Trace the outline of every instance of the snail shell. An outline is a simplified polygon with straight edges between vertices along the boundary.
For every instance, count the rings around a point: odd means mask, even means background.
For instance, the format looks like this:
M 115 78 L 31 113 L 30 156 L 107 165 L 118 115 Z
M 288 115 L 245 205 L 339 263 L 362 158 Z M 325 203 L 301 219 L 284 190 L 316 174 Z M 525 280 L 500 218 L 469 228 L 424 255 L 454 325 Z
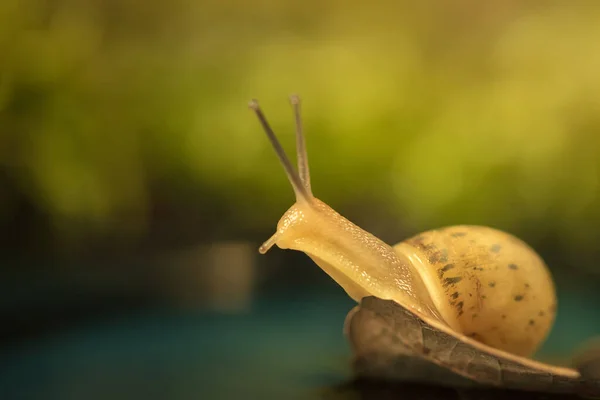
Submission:
M 518 355 L 527 356 L 532 355 L 546 337 L 554 321 L 556 309 L 556 299 L 553 281 L 544 262 L 527 244 L 513 236 L 495 229 L 479 226 L 455 226 L 422 233 L 394 246 L 396 251 L 406 256 L 420 272 L 436 307 L 448 325 L 456 331 L 487 345 Z

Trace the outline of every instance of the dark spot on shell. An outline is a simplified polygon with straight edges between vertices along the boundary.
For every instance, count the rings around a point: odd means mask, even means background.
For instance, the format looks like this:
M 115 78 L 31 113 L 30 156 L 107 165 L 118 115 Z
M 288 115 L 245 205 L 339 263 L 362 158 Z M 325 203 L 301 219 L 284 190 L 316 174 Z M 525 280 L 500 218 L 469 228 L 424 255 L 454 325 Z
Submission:
M 531 286 L 527 283 L 525 283 L 525 288 L 529 288 Z
M 475 310 L 476 308 L 476 306 L 472 306 L 468 309 L 471 310 Z
M 435 244 L 431 243 L 427 244 L 422 246 L 427 250 L 432 251 L 433 251 L 437 250 L 437 246 Z
M 472 317 L 473 319 L 477 317 L 478 315 L 479 314 L 475 313 L 471 315 L 473 316 Z
M 449 264 L 445 265 L 442 269 L 442 271 L 447 271 L 453 268 L 454 268 L 454 264 Z
M 502 319 L 506 319 L 506 315 L 503 314 L 501 317 Z
M 480 334 L 476 333 L 472 333 L 465 335 L 474 339 L 480 342 L 484 341 L 483 340 L 483 338 Z
M 512 263 L 508 265 L 508 269 L 509 268 L 513 270 L 517 270 L 518 268 L 518 266 L 516 264 Z
M 438 260 L 438 262 L 444 263 L 448 261 L 448 249 L 443 249 L 439 255 Z
M 461 309 L 458 314 L 458 316 L 462 316 L 463 314 L 463 310 Z
M 463 310 L 464 303 L 465 302 L 461 301 L 456 304 L 456 307 L 461 314 Z
M 427 347 L 423 347 L 422 349 L 422 353 L 425 355 L 429 354 L 431 351 L 431 349 Z
M 538 315 L 540 316 L 544 316 L 545 315 L 544 311 L 540 311 Z
M 444 283 L 443 286 L 447 286 L 453 284 L 455 284 L 461 281 L 463 279 L 460 277 L 450 277 L 444 279 Z
M 469 293 L 469 297 L 472 297 L 472 293 Z
M 489 249 L 493 252 L 496 253 L 500 252 L 501 248 L 501 245 L 499 244 L 495 244 Z
M 438 274 L 440 278 L 442 278 L 445 272 L 446 272 L 454 268 L 455 265 L 451 263 L 446 265 L 438 271 Z
M 465 232 L 455 232 L 450 235 L 453 237 L 463 237 L 467 235 L 467 233 Z
M 454 292 L 451 296 L 453 299 L 457 299 L 459 295 L 459 294 L 458 292 Z
M 488 286 L 492 288 L 495 287 L 496 283 L 493 281 L 492 281 L 488 283 Z
M 535 323 L 536 322 L 532 319 L 529 320 L 529 325 L 534 325 Z
M 423 241 L 419 240 L 413 240 L 412 239 L 411 244 L 420 249 L 425 251 L 426 249 L 427 251 L 427 246 L 425 245 Z
M 523 295 L 516 295 L 514 298 L 514 300 L 518 302 L 522 300 L 523 299 Z
M 482 295 L 481 298 L 483 299 L 487 299 L 487 296 L 486 295 Z

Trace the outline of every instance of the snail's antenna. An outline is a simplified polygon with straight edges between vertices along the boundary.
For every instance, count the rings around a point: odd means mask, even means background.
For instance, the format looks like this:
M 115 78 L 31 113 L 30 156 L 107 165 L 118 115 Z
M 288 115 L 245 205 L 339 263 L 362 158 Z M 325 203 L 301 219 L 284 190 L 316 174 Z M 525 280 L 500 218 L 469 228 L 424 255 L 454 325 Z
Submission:
M 290 98 L 290 102 L 294 110 L 294 113 L 296 125 L 296 143 L 297 159 L 298 171 L 300 179 L 309 194 L 312 195 L 308 159 L 307 154 L 305 137 L 303 131 L 303 127 L 300 108 L 300 99 L 298 95 L 292 95 Z
M 297 201 L 303 200 L 309 203 L 312 196 L 302 182 L 301 178 L 295 170 L 272 129 L 260 107 L 257 100 L 253 99 L 249 104 L 249 108 L 253 110 L 257 116 L 275 151 L 281 163 L 282 164 L 295 193 Z

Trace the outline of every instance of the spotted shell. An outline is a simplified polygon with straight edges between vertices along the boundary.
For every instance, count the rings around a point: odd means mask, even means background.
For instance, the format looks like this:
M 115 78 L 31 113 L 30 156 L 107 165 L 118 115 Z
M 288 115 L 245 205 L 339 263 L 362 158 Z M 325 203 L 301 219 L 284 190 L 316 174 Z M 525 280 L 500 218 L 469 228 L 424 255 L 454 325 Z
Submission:
M 454 330 L 489 346 L 522 356 L 530 356 L 545 339 L 555 319 L 556 307 L 555 287 L 544 261 L 526 243 L 511 235 L 493 228 L 478 226 L 454 226 L 425 232 L 396 245 L 393 249 L 409 258 L 424 280 L 434 303 L 448 325 Z

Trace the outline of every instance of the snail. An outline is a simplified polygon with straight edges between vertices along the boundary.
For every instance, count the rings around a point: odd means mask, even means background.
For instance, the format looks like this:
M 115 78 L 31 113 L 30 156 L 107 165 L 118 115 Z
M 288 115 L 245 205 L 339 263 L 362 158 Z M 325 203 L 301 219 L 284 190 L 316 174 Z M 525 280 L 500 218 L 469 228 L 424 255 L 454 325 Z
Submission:
M 428 231 L 391 246 L 352 223 L 313 195 L 302 123 L 299 96 L 290 96 L 296 124 L 297 171 L 293 166 L 256 100 L 252 100 L 249 105 L 256 115 L 284 168 L 297 200 L 279 219 L 276 232 L 260 246 L 259 252 L 264 255 L 272 246 L 304 252 L 358 304 L 347 316 L 344 328 L 354 354 L 354 370 L 358 376 L 382 379 L 425 381 L 453 385 L 482 385 L 549 392 L 600 392 L 599 381 L 584 378 L 578 369 L 545 364 L 530 358 L 546 338 L 555 320 L 557 301 L 553 279 L 544 261 L 532 248 L 515 236 L 496 229 L 480 226 L 454 226 Z

